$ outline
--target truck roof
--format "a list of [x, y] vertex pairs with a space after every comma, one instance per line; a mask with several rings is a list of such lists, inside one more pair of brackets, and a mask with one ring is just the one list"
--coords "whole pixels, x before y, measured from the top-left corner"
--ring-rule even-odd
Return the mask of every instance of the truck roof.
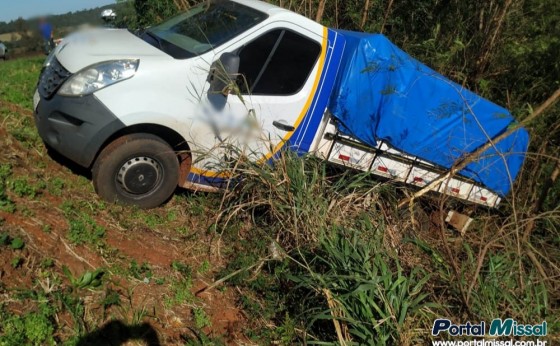
[[312, 31], [318, 31], [322, 32], [323, 26], [315, 21], [290, 10], [279, 7], [268, 3], [263, 1], [255, 0], [229, 0], [243, 5], [254, 9], [264, 13], [268, 14], [271, 19], [286, 20], [294, 24], [296, 24], [306, 28]]
[[236, 2], [249, 7], [253, 8], [257, 10], [268, 14], [271, 16], [277, 13], [282, 12], [290, 12], [291, 14], [291, 11], [282, 8], [259, 0], [230, 0]]

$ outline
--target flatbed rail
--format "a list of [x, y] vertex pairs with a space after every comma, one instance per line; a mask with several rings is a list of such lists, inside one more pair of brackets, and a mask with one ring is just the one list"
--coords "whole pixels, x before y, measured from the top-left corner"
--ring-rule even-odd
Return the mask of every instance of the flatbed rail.
[[[317, 155], [334, 164], [355, 169], [400, 183], [421, 188], [425, 187], [446, 172], [442, 167], [438, 167], [415, 156], [408, 155], [393, 148], [384, 141], [378, 141], [376, 147], [371, 147], [351, 137], [341, 134], [338, 130], [336, 122], [332, 117], [328, 116], [321, 132], [321, 137], [316, 150]], [[498, 206], [501, 201], [500, 196], [471, 180], [461, 176], [455, 176], [433, 187], [432, 191], [443, 194], [469, 202], [493, 208]]]

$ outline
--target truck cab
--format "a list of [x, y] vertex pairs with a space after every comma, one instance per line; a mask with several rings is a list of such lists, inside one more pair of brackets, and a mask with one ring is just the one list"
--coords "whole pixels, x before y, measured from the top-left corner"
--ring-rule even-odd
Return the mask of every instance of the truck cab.
[[45, 62], [34, 98], [35, 118], [38, 129], [47, 146], [83, 167], [92, 169], [94, 186], [103, 199], [150, 208], [160, 205], [171, 196], [177, 185], [202, 190], [221, 188], [228, 177], [227, 166], [223, 159], [229, 146], [241, 148], [254, 160], [268, 160], [286, 145], [306, 153], [318, 141], [317, 130], [321, 124], [338, 65], [333, 57], [343, 49], [343, 43], [336, 32], [295, 13], [259, 1], [249, 0], [208, 1], [137, 35], [126, 30], [98, 29], [76, 33], [64, 39]]

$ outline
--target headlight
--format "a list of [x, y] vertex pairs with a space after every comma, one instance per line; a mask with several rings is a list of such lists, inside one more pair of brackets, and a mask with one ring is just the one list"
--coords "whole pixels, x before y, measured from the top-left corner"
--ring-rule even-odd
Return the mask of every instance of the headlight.
[[91, 94], [101, 89], [116, 83], [130, 78], [134, 76], [137, 70], [139, 64], [139, 60], [119, 60], [100, 63], [86, 68], [75, 74], [67, 81], [63, 85], [57, 94], [64, 96], [83, 96]]

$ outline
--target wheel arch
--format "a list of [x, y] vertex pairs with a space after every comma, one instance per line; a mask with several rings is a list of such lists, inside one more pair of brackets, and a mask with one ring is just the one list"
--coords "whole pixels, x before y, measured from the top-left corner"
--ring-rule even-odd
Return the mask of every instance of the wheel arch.
[[109, 144], [126, 135], [141, 133], [145, 133], [155, 135], [170, 145], [176, 153], [180, 166], [180, 171], [178, 185], [184, 184], [190, 172], [192, 161], [191, 149], [186, 139], [176, 131], [166, 126], [148, 123], [143, 123], [125, 127], [115, 132], [107, 138], [99, 148], [91, 163], [92, 167], [100, 154]]

